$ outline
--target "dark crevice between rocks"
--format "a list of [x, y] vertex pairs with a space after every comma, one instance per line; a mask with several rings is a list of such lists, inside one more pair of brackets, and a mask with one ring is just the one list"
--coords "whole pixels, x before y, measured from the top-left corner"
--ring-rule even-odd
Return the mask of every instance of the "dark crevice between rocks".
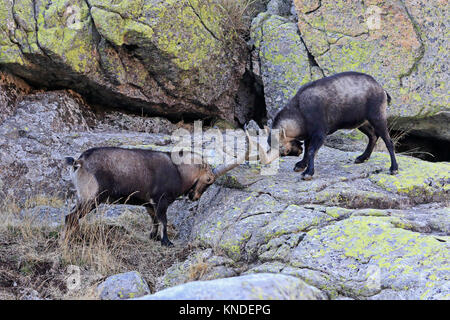
[[399, 0], [400, 3], [404, 9], [411, 22], [413, 26], [413, 28], [419, 40], [420, 44], [419, 54], [414, 61], [414, 62], [410, 69], [405, 72], [404, 74], [399, 75], [400, 86], [403, 87], [403, 79], [406, 77], [410, 76], [412, 73], [416, 71], [420, 62], [423, 58], [425, 54], [426, 49], [425, 48], [423, 37], [421, 32], [420, 27], [414, 17], [412, 16], [403, 0]]
[[323, 78], [325, 75], [323, 70], [310, 50], [309, 49], [304, 40], [301, 33], [300, 29], [297, 28], [297, 32], [304, 47], [306, 52], [310, 67], [310, 74], [311, 78], [313, 78], [313, 74], [312, 69], [315, 68], [319, 69], [319, 70]]
[[404, 134], [401, 131], [391, 130], [391, 136], [396, 136], [397, 135], [401, 137], [395, 147], [397, 153], [415, 157], [430, 162], [450, 162], [450, 141], [446, 140], [423, 136], [414, 133]]
[[190, 0], [187, 1], [187, 2], [189, 6], [192, 10], [193, 12], [198, 18], [200, 22], [206, 31], [210, 33], [213, 38], [218, 41], [220, 41], [220, 40], [206, 25], [200, 15], [196, 10], [192, 4], [191, 4]]
[[318, 6], [316, 8], [312, 9], [311, 10], [304, 13], [305, 14], [310, 14], [315, 12], [320, 9], [322, 5], [322, 1], [320, 0], [318, 2]]
[[[14, 11], [15, 7], [15, 0], [13, 0], [12, 3], [11, 9], [11, 13], [15, 26], [14, 30], [19, 29], [20, 29], [20, 25], [18, 21]], [[13, 43], [17, 45], [18, 48], [22, 55], [24, 55], [23, 49], [22, 48], [20, 44], [15, 38], [15, 37], [10, 34], [9, 36], [9, 40]]]
[[36, 44], [37, 46], [46, 57], [51, 61], [52, 61], [51, 57], [48, 54], [41, 46], [39, 41], [38, 30], [38, 22], [37, 11], [36, 7], [37, 5], [36, 1], [33, 0], [32, 5], [33, 3], [33, 14], [35, 26], [35, 30]]
[[[304, 41], [302, 37], [300, 37], [301, 41], [303, 44], [307, 53], [308, 60], [310, 65], [310, 70], [315, 67], [317, 67], [320, 71], [323, 77], [324, 75], [324, 73], [322, 69], [313, 55], [309, 50]], [[312, 73], [311, 71], [311, 75], [312, 77]]]
[[236, 97], [236, 108], [240, 111], [235, 113], [235, 115], [240, 114], [245, 114], [244, 118], [238, 118], [236, 115], [234, 120], [242, 126], [248, 121], [253, 120], [262, 128], [267, 121], [267, 113], [264, 92], [264, 87], [261, 79], [259, 79], [251, 70], [246, 70], [240, 82], [238, 91]]

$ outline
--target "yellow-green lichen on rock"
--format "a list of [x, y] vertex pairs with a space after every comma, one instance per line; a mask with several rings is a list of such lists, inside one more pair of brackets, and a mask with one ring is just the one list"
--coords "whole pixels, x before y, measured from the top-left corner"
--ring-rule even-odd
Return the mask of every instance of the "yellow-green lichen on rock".
[[37, 39], [39, 45], [46, 54], [56, 61], [60, 60], [76, 72], [83, 73], [96, 72], [98, 67], [98, 62], [96, 58], [92, 30], [93, 24], [90, 15], [89, 9], [85, 1], [81, 0], [74, 1], [62, 0], [57, 1], [42, 1], [36, 10], [37, 28]]
[[[190, 82], [182, 81], [195, 75], [191, 73], [189, 77], [184, 72], [195, 70], [198, 77], [196, 81], [208, 87], [227, 80], [222, 76], [227, 73], [226, 67], [231, 67], [230, 62], [224, 52], [224, 33], [219, 23], [213, 23], [221, 20], [223, 13], [213, 3], [207, 5], [201, 1], [153, 1], [143, 1], [143, 10], [132, 10], [128, 7], [123, 7], [123, 2], [116, 4], [110, 5], [102, 1], [93, 1], [91, 12], [96, 26], [101, 35], [117, 46], [129, 45], [144, 49], [136, 51], [146, 63], [146, 67], [153, 71], [163, 72], [172, 71], [171, 80], [176, 81], [182, 88]], [[212, 59], [223, 59], [221, 64], [212, 64], [208, 62]], [[134, 12], [125, 16], [124, 12], [130, 12]]]
[[139, 19], [142, 15], [144, 7], [145, 1], [143, 0], [135, 0], [131, 1], [127, 0], [89, 0], [90, 7], [95, 7], [103, 9], [115, 13], [119, 15], [125, 19]]
[[[235, 121], [235, 97], [241, 77], [245, 71], [245, 44], [237, 35], [232, 27], [225, 24], [228, 18], [228, 11], [214, 2], [198, 0], [169, 1], [153, 0], [111, 1], [94, 0], [90, 1], [46, 0], [17, 0], [12, 3], [8, 1], [0, 2], [0, 62], [12, 73], [41, 86], [51, 86], [65, 87], [94, 96], [105, 104], [120, 105], [134, 111], [143, 109], [150, 114], [180, 116], [184, 114], [206, 115]], [[240, 119], [247, 117], [245, 111], [237, 110]]]
[[[450, 164], [445, 162], [439, 163], [431, 163], [410, 157], [402, 157], [398, 157], [399, 169], [399, 173], [395, 175], [390, 175], [386, 173], [372, 175], [368, 178], [376, 184], [386, 190], [392, 192], [408, 196], [413, 202], [430, 201], [438, 201], [448, 198], [450, 191]], [[383, 163], [388, 164], [390, 160], [388, 154], [376, 153], [371, 160], [377, 163]]]
[[295, 264], [298, 259], [297, 265], [305, 263], [312, 269], [326, 270], [321, 265], [326, 259], [334, 267], [325, 271], [332, 277], [345, 277], [353, 280], [345, 283], [341, 289], [347, 295], [356, 297], [381, 295], [383, 290], [388, 290], [408, 297], [408, 292], [405, 288], [414, 288], [414, 295], [423, 298], [429, 298], [432, 291], [426, 291], [429, 287], [437, 290], [448, 281], [448, 273], [450, 269], [450, 258], [446, 241], [450, 238], [444, 237], [439, 240], [430, 235], [425, 235], [403, 229], [397, 218], [369, 216], [365, 217], [352, 217], [321, 229], [309, 232], [301, 244], [293, 254], [291, 262]]
[[8, 1], [3, 1], [0, 4], [0, 62], [2, 64], [7, 64], [16, 63], [22, 65], [25, 63], [22, 54], [18, 45], [12, 41], [10, 37], [14, 37], [15, 24], [14, 19], [12, 13], [12, 2]]
[[261, 62], [261, 76], [264, 84], [265, 100], [269, 116], [274, 117], [276, 113], [280, 108], [284, 107], [302, 85], [314, 79], [306, 50], [298, 33], [296, 24], [283, 17], [266, 13], [261, 13], [253, 20], [251, 30], [251, 36], [253, 40]]
[[[357, 2], [324, 0], [316, 1], [294, 0], [298, 18], [298, 25], [301, 36], [315, 60], [326, 76], [345, 71], [357, 71], [367, 73], [373, 76], [383, 85], [393, 98], [392, 105], [388, 107], [388, 116], [393, 119], [398, 117], [406, 121], [395, 121], [396, 129], [409, 129], [407, 118], [425, 121], [432, 116], [450, 112], [448, 78], [448, 72], [444, 72], [448, 53], [448, 39], [441, 29], [449, 18], [445, 3], [439, 0], [427, 1], [383, 1]], [[429, 134], [448, 140], [448, 127], [441, 120], [430, 126], [420, 128]]]

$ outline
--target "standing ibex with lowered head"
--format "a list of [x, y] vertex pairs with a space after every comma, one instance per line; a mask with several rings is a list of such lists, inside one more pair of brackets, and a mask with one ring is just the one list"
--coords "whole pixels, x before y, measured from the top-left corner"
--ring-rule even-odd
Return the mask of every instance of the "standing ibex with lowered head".
[[[279, 139], [279, 150], [273, 150], [268, 154], [259, 148], [262, 162], [267, 164], [275, 160], [280, 154], [284, 156], [301, 152], [301, 141], [304, 140], [305, 147], [303, 159], [295, 164], [294, 171], [302, 172], [302, 179], [311, 180], [314, 173], [314, 158], [319, 149], [324, 143], [326, 136], [340, 129], [350, 129], [357, 128], [369, 138], [369, 142], [363, 154], [356, 158], [355, 163], [362, 163], [369, 159], [379, 136], [383, 139], [390, 154], [391, 161], [390, 174], [397, 174], [398, 168], [394, 151], [394, 146], [388, 133], [386, 108], [391, 99], [385, 90], [370, 75], [354, 72], [345, 72], [317, 80], [301, 87], [296, 94], [284, 108], [277, 113], [272, 125], [272, 129], [277, 129], [281, 131]], [[271, 145], [271, 135], [267, 141]]]
[[145, 206], [153, 221], [153, 229], [150, 236], [153, 240], [158, 238], [158, 223], [162, 224], [162, 233], [161, 244], [168, 246], [172, 245], [167, 235], [167, 220], [166, 213], [168, 206], [172, 203], [181, 195], [187, 194], [191, 200], [195, 201], [199, 199], [203, 193], [217, 178], [236, 167], [248, 157], [248, 151], [243, 159], [239, 159], [230, 164], [224, 164], [213, 169], [201, 159], [193, 159], [200, 156], [193, 153], [187, 154], [192, 157], [190, 162], [177, 164], [172, 160], [171, 153], [139, 149], [129, 149], [114, 147], [100, 147], [87, 150], [76, 160], [70, 157], [66, 157], [66, 164], [73, 166], [72, 177], [77, 193], [77, 204], [71, 213], [65, 217], [66, 234], [78, 226], [78, 220], [87, 214], [99, 203], [122, 203]]

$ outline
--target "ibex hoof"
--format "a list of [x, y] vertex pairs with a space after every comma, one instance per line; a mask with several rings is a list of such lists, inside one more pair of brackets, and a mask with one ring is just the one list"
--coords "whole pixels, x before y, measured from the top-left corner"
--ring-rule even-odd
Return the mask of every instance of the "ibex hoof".
[[150, 240], [154, 240], [159, 241], [161, 240], [161, 238], [159, 234], [151, 234], [150, 236]]
[[162, 240], [161, 243], [162, 246], [173, 247], [174, 245], [171, 241], [167, 240], [166, 241]]
[[296, 165], [293, 170], [296, 172], [303, 172], [306, 168], [306, 166], [304, 166]]
[[368, 160], [366, 159], [356, 158], [354, 163], [357, 164], [363, 163]]
[[390, 170], [390, 174], [393, 175], [394, 175], [398, 174], [398, 170]]
[[313, 179], [313, 176], [308, 174], [304, 174], [303, 176], [302, 174], [302, 180], [304, 180], [309, 181]]

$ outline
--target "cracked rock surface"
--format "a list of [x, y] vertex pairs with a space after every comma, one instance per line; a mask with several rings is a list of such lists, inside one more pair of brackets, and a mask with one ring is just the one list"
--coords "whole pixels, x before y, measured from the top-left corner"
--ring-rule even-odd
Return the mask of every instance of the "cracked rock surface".
[[[180, 233], [188, 241], [198, 241], [206, 251], [196, 253], [189, 261], [171, 268], [160, 282], [162, 288], [185, 282], [192, 267], [201, 261], [210, 268], [199, 278], [203, 280], [250, 273], [269, 272], [293, 275], [326, 292], [329, 298], [380, 299], [429, 299], [446, 298], [450, 292], [448, 287], [450, 224], [448, 203], [450, 175], [449, 163], [432, 164], [409, 157], [399, 156], [400, 173], [395, 177], [388, 174], [389, 159], [387, 154], [375, 153], [369, 161], [363, 164], [352, 164], [358, 153], [341, 151], [324, 147], [318, 152], [315, 178], [308, 182], [302, 181], [298, 173], [292, 171], [297, 159], [293, 157], [283, 158], [277, 174], [272, 176], [260, 176], [258, 168], [241, 167], [228, 174], [230, 179], [218, 183], [207, 190], [198, 204], [176, 204], [170, 212], [174, 223], [193, 219], [191, 232]], [[228, 180], [234, 181], [233, 185], [227, 185]]]

